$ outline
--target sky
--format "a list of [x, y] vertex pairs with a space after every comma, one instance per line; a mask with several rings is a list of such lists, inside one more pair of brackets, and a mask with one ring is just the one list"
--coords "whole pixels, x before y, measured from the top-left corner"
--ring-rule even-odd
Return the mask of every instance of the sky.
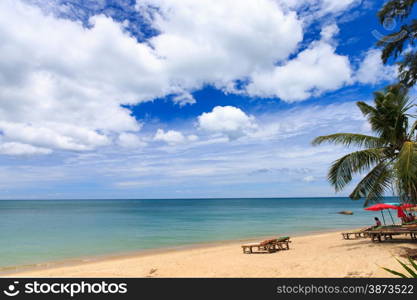
[[0, 199], [180, 198], [233, 197], [290, 197], [347, 196], [352, 186], [337, 195], [326, 179], [329, 164], [349, 150], [332, 145], [313, 147], [310, 143], [315, 136], [340, 132], [358, 132], [370, 134], [370, 128], [355, 105], [356, 101], [372, 101], [372, 92], [396, 81], [396, 67], [382, 64], [376, 43], [381, 36], [399, 28], [397, 23], [379, 24], [375, 15], [384, 1], [355, 0], [90, 0], [1, 0], [0, 8]]

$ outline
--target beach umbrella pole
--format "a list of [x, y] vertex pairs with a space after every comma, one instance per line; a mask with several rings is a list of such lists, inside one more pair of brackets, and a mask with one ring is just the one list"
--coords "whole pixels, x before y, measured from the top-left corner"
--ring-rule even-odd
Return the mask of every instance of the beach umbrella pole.
[[384, 225], [386, 225], [385, 218], [384, 217], [383, 210], [381, 210], [381, 213], [383, 220]]
[[389, 209], [388, 210], [389, 214], [393, 223], [394, 226], [395, 224], [395, 222]]

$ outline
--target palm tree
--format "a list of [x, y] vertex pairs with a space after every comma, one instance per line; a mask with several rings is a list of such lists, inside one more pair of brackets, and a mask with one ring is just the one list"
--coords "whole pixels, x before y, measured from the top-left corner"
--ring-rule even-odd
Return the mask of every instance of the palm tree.
[[407, 112], [414, 106], [408, 96], [408, 89], [400, 83], [386, 87], [383, 91], [374, 92], [374, 107], [364, 102], [357, 102], [357, 105], [370, 124], [374, 135], [369, 135], [349, 133], [339, 133], [315, 138], [312, 143], [318, 145], [326, 142], [351, 146], [355, 146], [358, 150], [348, 154], [333, 162], [328, 173], [328, 179], [337, 192], [341, 190], [352, 181], [353, 175], [369, 171], [359, 182], [350, 195], [353, 200], [365, 199], [365, 206], [372, 202], [380, 202], [387, 190], [394, 190], [403, 202], [417, 203], [417, 147], [416, 138], [417, 120], [410, 128], [408, 120], [416, 118]]
[[379, 20], [381, 24], [400, 24], [398, 30], [379, 39], [377, 46], [382, 47], [382, 53], [381, 57], [385, 65], [387, 62], [396, 62], [399, 68], [399, 78], [402, 83], [410, 87], [417, 83], [417, 50], [412, 46], [416, 43], [417, 37], [417, 20], [413, 11], [417, 2], [416, 0], [389, 0], [385, 2], [378, 14]]

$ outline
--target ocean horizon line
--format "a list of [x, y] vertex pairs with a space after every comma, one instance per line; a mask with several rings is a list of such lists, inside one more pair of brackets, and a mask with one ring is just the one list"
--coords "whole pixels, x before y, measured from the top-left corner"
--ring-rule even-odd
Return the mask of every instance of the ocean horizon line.
[[[0, 199], [0, 201], [84, 201], [82, 200], [91, 201], [104, 201], [127, 200], [229, 200], [262, 199], [315, 199], [319, 198], [324, 199], [332, 199], [336, 198], [343, 199], [350, 199], [349, 196], [318, 196], [300, 197], [296, 196], [286, 197], [274, 197], [269, 197], [193, 197], [188, 197], [180, 198], [182, 197], [174, 198], [41, 198], [25, 199], [21, 198], [11, 199]], [[384, 198], [398, 198], [398, 196], [384, 196]], [[359, 202], [364, 199], [355, 200], [351, 199], [352, 201]]]

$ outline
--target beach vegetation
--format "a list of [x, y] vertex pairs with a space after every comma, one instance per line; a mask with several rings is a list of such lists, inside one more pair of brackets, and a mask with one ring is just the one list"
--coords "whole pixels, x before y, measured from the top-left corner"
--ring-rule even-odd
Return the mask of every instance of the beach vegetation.
[[392, 274], [402, 278], [417, 278], [417, 265], [415, 261], [411, 258], [409, 256], [408, 260], [410, 264], [410, 266], [409, 266], [405, 263], [397, 259], [397, 260], [401, 266], [402, 266], [405, 271], [406, 272], [400, 272], [390, 269], [383, 267], [383, 269]]
[[417, 203], [417, 150], [416, 135], [417, 123], [410, 111], [415, 106], [408, 95], [408, 88], [401, 84], [387, 86], [384, 90], [375, 92], [373, 105], [361, 101], [357, 102], [357, 106], [369, 123], [373, 135], [354, 133], [339, 133], [316, 137], [313, 141], [313, 145], [319, 145], [325, 143], [331, 143], [351, 147], [355, 147], [355, 151], [345, 155], [331, 164], [328, 174], [328, 180], [337, 192], [343, 190], [352, 180], [354, 175], [360, 175], [366, 173], [350, 194], [350, 198], [354, 200], [365, 199], [365, 206], [371, 203], [380, 202], [386, 192], [390, 191], [399, 196], [402, 202]]
[[408, 87], [415, 85], [417, 81], [417, 51], [414, 46], [417, 38], [417, 19], [411, 18], [411, 17], [416, 0], [388, 0], [383, 6], [378, 13], [379, 22], [387, 29], [394, 28], [398, 22], [402, 25], [398, 26], [398, 30], [384, 36], [378, 41], [377, 45], [382, 47], [382, 59], [384, 63], [388, 63], [390, 60], [396, 62], [399, 67], [399, 81]]

